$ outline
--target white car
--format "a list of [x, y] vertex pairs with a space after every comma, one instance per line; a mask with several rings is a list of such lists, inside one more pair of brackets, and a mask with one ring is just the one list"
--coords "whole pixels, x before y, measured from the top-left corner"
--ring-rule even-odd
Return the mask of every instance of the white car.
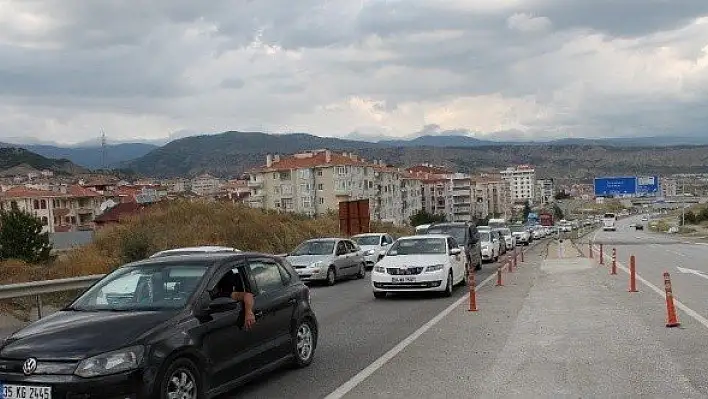
[[393, 244], [394, 240], [389, 234], [381, 233], [366, 233], [362, 234], [356, 235], [351, 238], [359, 247], [363, 251], [367, 269], [372, 269], [374, 266], [385, 254], [390, 245]]
[[372, 271], [371, 278], [373, 293], [376, 298], [383, 298], [390, 292], [411, 292], [430, 291], [443, 293], [451, 297], [454, 285], [464, 284], [466, 280], [465, 260], [461, 250], [454, 238], [446, 235], [431, 234], [405, 237], [398, 239], [387, 252], [384, 258], [377, 263]]
[[241, 252], [240, 250], [231, 247], [221, 246], [197, 246], [195, 247], [187, 247], [171, 249], [158, 252], [150, 256], [150, 258], [154, 258], [161, 257], [179, 255], [187, 255], [207, 253]]
[[516, 245], [516, 238], [512, 233], [510, 229], [505, 227], [500, 229], [504, 237], [507, 251], [513, 249]]
[[482, 231], [479, 233], [481, 245], [481, 255], [483, 261], [497, 261], [500, 255], [500, 249], [499, 242], [496, 236], [489, 231]]

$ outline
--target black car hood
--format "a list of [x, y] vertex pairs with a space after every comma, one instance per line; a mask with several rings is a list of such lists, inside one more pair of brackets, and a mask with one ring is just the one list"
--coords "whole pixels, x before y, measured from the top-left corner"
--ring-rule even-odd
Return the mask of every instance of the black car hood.
[[175, 312], [115, 312], [105, 311], [95, 312], [73, 311], [60, 311], [29, 325], [10, 336], [0, 351], [1, 358], [21, 359], [33, 357], [47, 360], [52, 359], [75, 360], [137, 344], [136, 340], [144, 334], [175, 316]]

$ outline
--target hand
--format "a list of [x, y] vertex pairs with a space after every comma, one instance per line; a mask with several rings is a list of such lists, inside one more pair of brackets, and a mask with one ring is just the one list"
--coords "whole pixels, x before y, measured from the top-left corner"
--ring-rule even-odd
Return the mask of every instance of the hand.
[[245, 321], [244, 326], [246, 330], [250, 330], [255, 323], [256, 321], [255, 316], [253, 312], [246, 312], [245, 317]]

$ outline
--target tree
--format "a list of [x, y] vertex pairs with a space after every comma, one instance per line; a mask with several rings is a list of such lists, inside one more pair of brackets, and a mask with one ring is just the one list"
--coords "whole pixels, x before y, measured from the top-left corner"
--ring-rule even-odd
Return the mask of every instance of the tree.
[[4, 260], [9, 259], [18, 259], [30, 263], [39, 263], [49, 259], [52, 246], [49, 240], [49, 236], [48, 232], [42, 232], [43, 228], [43, 224], [41, 220], [32, 214], [14, 208], [8, 211], [0, 211], [0, 259]]
[[553, 209], [554, 217], [556, 220], [560, 220], [564, 219], [564, 214], [561, 208], [556, 204], [554, 204]]
[[411, 225], [415, 226], [434, 223], [443, 222], [446, 220], [445, 215], [439, 214], [432, 214], [422, 209], [410, 217]]
[[523, 214], [523, 220], [524, 222], [528, 222], [528, 217], [529, 215], [532, 211], [529, 201], [526, 201], [524, 205]]

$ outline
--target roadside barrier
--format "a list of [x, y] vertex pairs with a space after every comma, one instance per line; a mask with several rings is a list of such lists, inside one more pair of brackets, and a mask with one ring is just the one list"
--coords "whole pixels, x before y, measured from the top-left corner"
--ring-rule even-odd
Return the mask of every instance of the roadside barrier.
[[496, 286], [503, 286], [502, 277], [502, 268], [500, 265], [497, 269], [497, 279]]
[[520, 254], [521, 258], [521, 263], [524, 263], [525, 262], [524, 255], [524, 251], [522, 248], [520, 251], [521, 256]]
[[617, 253], [616, 248], [613, 248], [612, 257], [611, 275], [617, 275]]
[[476, 300], [476, 287], [475, 274], [474, 272], [470, 272], [469, 277], [469, 307], [468, 311], [472, 312], [476, 312], [477, 311]]
[[600, 245], [600, 265], [604, 265], [604, 248], [602, 242]]
[[590, 240], [589, 245], [589, 258], [592, 259], [594, 258], [593, 252], [594, 252], [593, 244]]
[[667, 320], [666, 327], [671, 328], [681, 326], [678, 320], [673, 298], [672, 288], [669, 273], [665, 271], [663, 274], [664, 280], [665, 292], [667, 311]]
[[513, 262], [513, 266], [516, 267], [517, 267], [517, 262], [518, 254], [516, 246], [514, 247]]
[[629, 292], [638, 292], [636, 288], [636, 259], [634, 255], [633, 254], [630, 258], [630, 265], [629, 269], [630, 273], [630, 283]]
[[510, 273], [512, 273], [514, 271], [513, 268], [513, 261], [512, 263], [509, 259], [505, 264], [505, 265]]

